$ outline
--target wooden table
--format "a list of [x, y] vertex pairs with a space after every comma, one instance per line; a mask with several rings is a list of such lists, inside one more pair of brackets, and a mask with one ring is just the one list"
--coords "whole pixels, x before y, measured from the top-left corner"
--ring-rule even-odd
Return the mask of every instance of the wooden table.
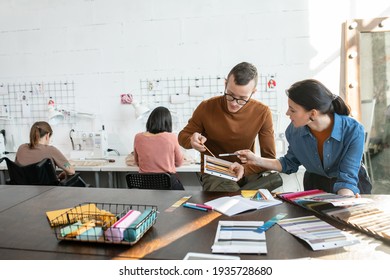
[[[183, 259], [187, 252], [210, 253], [219, 220], [267, 220], [279, 213], [287, 213], [290, 218], [313, 214], [302, 208], [285, 202], [279, 205], [230, 217], [225, 216], [214, 211], [206, 212], [180, 207], [171, 212], [164, 211], [184, 196], [192, 195], [190, 202], [201, 203], [222, 196], [235, 194], [203, 192], [199, 191], [169, 191], [124, 189], [26, 186], [0, 186], [0, 259], [158, 259]], [[63, 241], [58, 241], [49, 225], [46, 215], [46, 211], [72, 207], [84, 202], [128, 203], [135, 204], [150, 204], [158, 206], [159, 214], [156, 224], [133, 246]], [[308, 245], [285, 231], [276, 224], [266, 232], [268, 253], [264, 255], [240, 255], [241, 259], [263, 259], [272, 260], [310, 258], [347, 259], [390, 259], [390, 245], [363, 234], [352, 231], [361, 240], [360, 244], [341, 248], [322, 251], [312, 251]], [[380, 196], [387, 198], [390, 202], [390, 196]]]

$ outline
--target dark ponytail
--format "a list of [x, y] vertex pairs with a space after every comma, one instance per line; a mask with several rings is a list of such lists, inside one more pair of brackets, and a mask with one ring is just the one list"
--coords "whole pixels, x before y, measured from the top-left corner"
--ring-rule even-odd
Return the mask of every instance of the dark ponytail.
[[336, 96], [336, 98], [332, 100], [333, 111], [340, 115], [350, 115], [350, 108], [344, 101], [340, 96]]
[[30, 141], [29, 145], [30, 149], [31, 149], [35, 148], [38, 144], [40, 139], [46, 135], [46, 134], [50, 134], [48, 135], [51, 136], [53, 132], [51, 127], [47, 122], [43, 121], [39, 121], [39, 122], [34, 123], [30, 131]]
[[320, 82], [311, 78], [306, 80], [300, 81], [293, 84], [286, 92], [289, 98], [295, 103], [303, 107], [308, 111], [315, 109], [319, 111], [324, 114], [336, 113], [340, 115], [350, 115], [350, 108], [344, 101], [340, 96], [335, 95]]

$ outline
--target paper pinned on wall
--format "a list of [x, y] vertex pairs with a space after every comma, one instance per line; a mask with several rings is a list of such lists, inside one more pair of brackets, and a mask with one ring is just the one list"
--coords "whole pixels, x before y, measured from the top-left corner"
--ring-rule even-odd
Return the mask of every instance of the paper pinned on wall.
[[4, 104], [3, 106], [0, 106], [0, 117], [3, 118], [8, 118], [9, 116], [8, 105]]
[[27, 101], [23, 100], [25, 101], [22, 101], [22, 116], [25, 118], [30, 118], [31, 116], [31, 110], [29, 104], [28, 105]]
[[198, 96], [203, 97], [204, 95], [203, 91], [201, 90], [199, 86], [189, 86], [188, 88], [188, 92], [189, 96]]
[[5, 84], [0, 84], [0, 95], [7, 95], [8, 93], [8, 86], [4, 85]]
[[269, 92], [275, 92], [276, 90], [277, 84], [276, 80], [274, 76], [271, 76], [267, 77], [266, 87], [266, 91]]
[[173, 104], [182, 104], [188, 101], [188, 96], [186, 96], [182, 94], [178, 94], [174, 95], [171, 95], [170, 98], [170, 103]]

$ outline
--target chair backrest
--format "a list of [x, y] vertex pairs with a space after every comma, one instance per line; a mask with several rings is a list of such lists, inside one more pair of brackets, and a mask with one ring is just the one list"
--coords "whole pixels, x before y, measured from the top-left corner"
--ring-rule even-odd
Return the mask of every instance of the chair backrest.
[[8, 158], [4, 157], [1, 161], [5, 160], [6, 161], [9, 177], [7, 184], [16, 185], [59, 185], [59, 181], [57, 177], [54, 165], [51, 159], [46, 158], [39, 162], [25, 166], [21, 166], [14, 162]]
[[126, 175], [126, 180], [128, 188], [147, 189], [151, 189], [170, 190], [171, 188], [171, 175], [167, 173], [130, 173]]

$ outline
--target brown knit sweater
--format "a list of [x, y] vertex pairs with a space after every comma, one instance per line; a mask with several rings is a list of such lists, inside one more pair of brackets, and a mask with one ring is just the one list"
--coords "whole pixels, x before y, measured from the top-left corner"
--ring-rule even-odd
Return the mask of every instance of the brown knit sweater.
[[[276, 153], [275, 149], [274, 134], [271, 111], [267, 106], [256, 100], [252, 99], [236, 113], [230, 113], [227, 109], [226, 99], [222, 96], [217, 96], [201, 102], [194, 112], [188, 123], [178, 135], [179, 144], [187, 149], [191, 149], [190, 139], [193, 133], [197, 132], [203, 134], [207, 139], [206, 146], [217, 158], [220, 153], [230, 153], [244, 149], [249, 149], [255, 152], [255, 140], [257, 135], [259, 139], [260, 147], [262, 157], [271, 158], [275, 158]], [[265, 170], [257, 166], [249, 165], [245, 165], [245, 175], [263, 172]], [[232, 162], [236, 161], [240, 162], [236, 156], [222, 158]], [[203, 169], [203, 153], [202, 155], [202, 171]]]

